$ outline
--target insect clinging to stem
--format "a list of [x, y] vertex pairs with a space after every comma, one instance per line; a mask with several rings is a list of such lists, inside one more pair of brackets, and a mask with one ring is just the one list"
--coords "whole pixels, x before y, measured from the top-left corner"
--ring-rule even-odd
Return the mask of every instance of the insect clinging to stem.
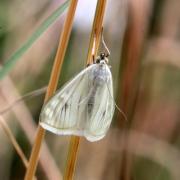
[[99, 56], [93, 59], [93, 64], [91, 64], [83, 70], [73, 78], [59, 90], [48, 101], [43, 107], [40, 116], [40, 125], [45, 129], [53, 133], [60, 135], [69, 135], [84, 136], [88, 140], [92, 142], [97, 141], [103, 138], [106, 134], [110, 126], [113, 116], [116, 104], [115, 105], [113, 94], [113, 88], [112, 75], [110, 69], [108, 65], [108, 59], [110, 52], [107, 47], [102, 36], [102, 43], [105, 49]]

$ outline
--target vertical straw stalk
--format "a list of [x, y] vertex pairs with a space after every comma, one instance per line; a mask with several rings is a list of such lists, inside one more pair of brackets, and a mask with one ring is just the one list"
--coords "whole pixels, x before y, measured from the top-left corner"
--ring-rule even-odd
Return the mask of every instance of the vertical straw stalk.
[[[96, 10], [93, 25], [92, 32], [91, 30], [91, 35], [88, 52], [87, 59], [87, 64], [91, 64], [92, 62], [92, 58], [93, 54], [95, 57], [97, 54], [100, 41], [101, 37], [103, 20], [104, 15], [105, 11], [106, 4], [106, 0], [98, 0], [96, 8]], [[68, 153], [67, 162], [64, 175], [64, 180], [72, 180], [74, 175], [76, 161], [77, 159], [77, 155], [80, 141], [80, 137], [76, 136], [71, 136]], [[95, 43], [95, 48], [94, 46]]]
[[[55, 91], [57, 87], [59, 75], [61, 71], [62, 66], [69, 39], [70, 33], [71, 33], [72, 25], [75, 13], [78, 0], [71, 0], [67, 15], [65, 20], [62, 32], [60, 37], [58, 49], [56, 55], [54, 62], [53, 68], [51, 72], [51, 75], [48, 87], [45, 98], [45, 102], [52, 96]], [[33, 177], [35, 173], [37, 166], [40, 150], [45, 133], [45, 130], [40, 126], [38, 126], [37, 133], [35, 141], [30, 158], [29, 163], [28, 169], [27, 169], [25, 177], [25, 180], [32, 180]]]

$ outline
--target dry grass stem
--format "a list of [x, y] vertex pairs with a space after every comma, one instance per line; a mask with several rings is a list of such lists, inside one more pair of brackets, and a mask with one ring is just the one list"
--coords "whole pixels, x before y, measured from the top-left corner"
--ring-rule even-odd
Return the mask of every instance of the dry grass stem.
[[[33, 138], [32, 134], [35, 134], [36, 132], [36, 125], [32, 118], [31, 114], [23, 101], [20, 101], [17, 106], [15, 106], [11, 109], [22, 129], [31, 145], [33, 145]], [[43, 142], [42, 152], [40, 158], [40, 164], [43, 171], [46, 177], [49, 179], [57, 180], [61, 178], [62, 176], [50, 152], [46, 144], [44, 143]], [[7, 104], [8, 107], [11, 106], [20, 95], [16, 89], [12, 81], [9, 77], [6, 77], [1, 83], [1, 87], [0, 87], [2, 98], [4, 98], [8, 105]], [[8, 89], [11, 89], [11, 91], [6, 90]], [[48, 163], [48, 164], [46, 163], [47, 161]]]
[[80, 137], [76, 136], [71, 136], [69, 147], [68, 155], [67, 160], [67, 165], [65, 171], [63, 180], [71, 180], [73, 178], [75, 166], [76, 161], [77, 157], [78, 150], [80, 141]]
[[[11, 142], [14, 147], [16, 151], [23, 163], [26, 168], [28, 167], [28, 161], [26, 157], [18, 143], [15, 138], [11, 130], [6, 122], [3, 118], [3, 117], [0, 116], [0, 124], [5, 133]], [[38, 178], [34, 177], [33, 180], [35, 180]]]
[[9, 138], [17, 153], [21, 159], [25, 167], [27, 168], [28, 164], [28, 161], [26, 157], [25, 156], [25, 155], [22, 150], [15, 138], [13, 134], [7, 124], [4, 119], [0, 116], [0, 124], [2, 128], [6, 134], [8, 138]]
[[[97, 6], [96, 7], [96, 11], [94, 19], [93, 26], [91, 34], [90, 42], [88, 52], [87, 60], [87, 64], [91, 64], [92, 62], [92, 55], [97, 55], [99, 45], [101, 37], [102, 27], [106, 4], [106, 0], [98, 0]], [[80, 141], [80, 137], [76, 136], [72, 136], [70, 142], [68, 155], [67, 160], [67, 164], [65, 169], [64, 180], [72, 180], [73, 178], [75, 167], [77, 157], [78, 149]], [[93, 47], [94, 45], [95, 43], [95, 48]]]
[[[87, 60], [87, 64], [93, 63], [92, 62], [92, 54], [97, 55], [99, 45], [101, 37], [102, 29], [103, 20], [105, 11], [106, 4], [106, 0], [98, 0], [98, 1], [97, 5], [94, 19], [93, 26], [92, 30], [91, 35], [89, 46]], [[93, 49], [94, 43], [95, 45], [94, 51]]]
[[20, 102], [24, 100], [25, 98], [26, 100], [33, 97], [38, 96], [44, 93], [45, 93], [45, 92], [47, 88], [48, 87], [42, 87], [42, 88], [32, 91], [28, 93], [23, 96], [20, 97], [15, 100], [9, 105], [2, 110], [0, 110], [0, 114], [2, 115], [9, 111], [11, 109], [15, 106]]
[[[76, 8], [77, 4], [77, 0], [71, 0], [70, 5], [65, 22], [63, 28], [61, 35], [57, 52], [54, 63], [53, 68], [51, 73], [51, 77], [49, 83], [45, 99], [45, 101], [49, 99], [52, 96], [56, 89], [58, 81], [59, 76], [64, 58], [64, 57], [69, 39], [70, 34], [72, 27], [72, 25]], [[42, 127], [38, 126], [37, 134], [30, 158], [29, 162], [29, 166], [26, 173], [25, 178], [25, 180], [31, 180], [33, 177], [35, 173], [38, 161], [38, 159], [42, 142], [43, 139], [45, 134], [45, 130]]]

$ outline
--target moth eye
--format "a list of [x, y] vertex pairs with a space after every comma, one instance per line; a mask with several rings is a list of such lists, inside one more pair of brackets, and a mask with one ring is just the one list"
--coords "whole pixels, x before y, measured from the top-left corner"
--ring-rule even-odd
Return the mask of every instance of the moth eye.
[[104, 59], [106, 55], [104, 54], [106, 53], [101, 53], [100, 55], [101, 59]]

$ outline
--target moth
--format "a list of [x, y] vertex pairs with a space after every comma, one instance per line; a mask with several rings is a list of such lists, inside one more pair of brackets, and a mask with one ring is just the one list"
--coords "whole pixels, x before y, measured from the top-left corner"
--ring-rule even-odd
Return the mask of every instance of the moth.
[[112, 75], [110, 69], [108, 65], [108, 59], [109, 53], [101, 53], [95, 60], [93, 64], [89, 65], [66, 84], [50, 98], [46, 104], [44, 105], [40, 114], [40, 125], [45, 129], [53, 133], [60, 135], [69, 135], [84, 136], [87, 140], [92, 142], [97, 141], [103, 138], [106, 134], [110, 126], [113, 117], [115, 106], [113, 94], [113, 88]]

